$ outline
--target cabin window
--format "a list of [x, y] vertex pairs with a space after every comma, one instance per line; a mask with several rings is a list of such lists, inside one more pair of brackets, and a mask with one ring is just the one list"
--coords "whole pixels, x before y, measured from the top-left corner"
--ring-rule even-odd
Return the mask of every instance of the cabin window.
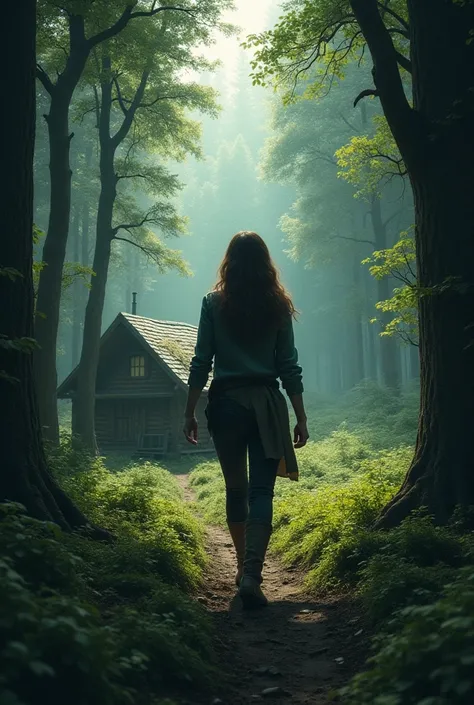
[[132, 356], [130, 359], [130, 377], [145, 377], [145, 356]]

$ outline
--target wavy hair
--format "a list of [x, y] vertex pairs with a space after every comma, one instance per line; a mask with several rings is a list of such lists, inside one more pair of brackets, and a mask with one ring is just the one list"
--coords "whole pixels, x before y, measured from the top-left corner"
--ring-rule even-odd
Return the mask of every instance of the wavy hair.
[[282, 327], [289, 318], [297, 314], [290, 296], [280, 281], [277, 269], [271, 258], [267, 245], [257, 233], [250, 231], [241, 231], [233, 236], [220, 266], [218, 280], [214, 288], [220, 295], [220, 310], [231, 330], [239, 337], [260, 337]]

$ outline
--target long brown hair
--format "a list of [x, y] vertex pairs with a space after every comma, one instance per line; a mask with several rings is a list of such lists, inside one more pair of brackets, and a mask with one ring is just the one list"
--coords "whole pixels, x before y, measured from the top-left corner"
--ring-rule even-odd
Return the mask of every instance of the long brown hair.
[[272, 330], [278, 330], [291, 316], [295, 316], [296, 311], [290, 296], [280, 282], [278, 272], [273, 262], [266, 244], [257, 233], [250, 231], [240, 231], [232, 237], [220, 267], [218, 280], [214, 288], [220, 295], [219, 299], [220, 309], [229, 328], [239, 337], [260, 337]]

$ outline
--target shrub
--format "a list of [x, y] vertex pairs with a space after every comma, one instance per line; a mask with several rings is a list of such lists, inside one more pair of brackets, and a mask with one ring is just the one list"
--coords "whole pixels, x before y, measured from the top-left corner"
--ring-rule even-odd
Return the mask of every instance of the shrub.
[[369, 662], [369, 670], [356, 676], [342, 694], [346, 705], [471, 705], [474, 700], [474, 570], [472, 566], [460, 570], [453, 583], [449, 585], [441, 599], [431, 604], [405, 608], [397, 618], [397, 629], [395, 633], [383, 633], [376, 638], [374, 646], [376, 652]]
[[8, 560], [2, 559], [0, 564], [0, 656], [2, 667], [0, 678], [0, 702], [35, 704], [62, 705], [66, 701], [72, 705], [81, 705], [85, 702], [95, 705], [129, 702], [128, 693], [120, 684], [126, 664], [121, 663], [114, 645], [118, 635], [112, 629], [101, 625], [98, 616], [94, 610], [72, 598], [57, 594], [39, 595], [34, 593]]
[[157, 693], [166, 684], [196, 686], [208, 683], [211, 671], [210, 625], [203, 612], [184, 592], [194, 588], [200, 580], [205, 559], [202, 527], [182, 502], [180, 488], [170, 473], [151, 463], [133, 464], [118, 472], [107, 471], [102, 459], [91, 459], [64, 443], [52, 456], [55, 471], [61, 482], [92, 520], [113, 530], [116, 540], [110, 544], [99, 543], [78, 535], [64, 535], [57, 526], [28, 518], [18, 505], [0, 505], [0, 655], [2, 666], [0, 681], [0, 702], [4, 705], [58, 705], [66, 702], [79, 705], [119, 704], [143, 701], [158, 704]]

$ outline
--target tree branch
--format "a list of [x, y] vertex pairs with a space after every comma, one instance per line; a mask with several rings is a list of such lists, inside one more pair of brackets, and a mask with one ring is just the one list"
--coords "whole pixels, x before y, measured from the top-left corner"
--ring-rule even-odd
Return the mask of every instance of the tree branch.
[[148, 66], [143, 72], [141, 78], [140, 83], [131, 102], [130, 106], [125, 114], [122, 124], [112, 138], [111, 137], [112, 143], [116, 148], [124, 140], [129, 132], [137, 110], [140, 106], [141, 102], [143, 98], [150, 72]]
[[405, 94], [399, 70], [396, 51], [390, 34], [385, 26], [379, 11], [377, 0], [350, 0], [350, 4], [370, 50], [373, 62], [372, 74], [386, 117], [398, 146], [403, 145], [402, 152], [406, 152], [407, 146], [412, 144], [413, 136], [412, 123], [413, 111], [409, 104]]
[[55, 87], [54, 83], [52, 82], [47, 73], [40, 64], [36, 64], [36, 76], [50, 96], [53, 94]]
[[353, 105], [354, 109], [363, 98], [370, 96], [378, 97], [379, 93], [377, 89], [366, 89], [362, 91], [361, 91], [354, 101]]
[[338, 235], [334, 235], [333, 237], [338, 239], [342, 239], [359, 243], [372, 245], [370, 246], [375, 247], [375, 242], [371, 240], [355, 238], [351, 237]]
[[389, 6], [389, 0], [385, 0], [382, 2], [379, 0], [377, 3], [379, 7], [389, 14], [398, 21], [401, 26], [406, 30], [407, 36], [409, 36], [410, 27], [408, 22]]
[[128, 231], [142, 227], [145, 223], [150, 222], [149, 213], [147, 213], [140, 222], [136, 223], [126, 224], [121, 224], [113, 228], [114, 239], [120, 239], [115, 234], [121, 230], [125, 230]]
[[386, 226], [394, 219], [402, 213], [404, 209], [402, 208], [400, 208], [393, 213], [386, 219], [384, 223], [384, 227], [388, 227]]
[[125, 242], [135, 247], [144, 253], [146, 257], [154, 262], [158, 265], [160, 265], [160, 259], [156, 252], [154, 253], [145, 247], [136, 242], [133, 241], [126, 238], [114, 236], [114, 240]]
[[141, 178], [145, 180], [150, 179], [149, 175], [144, 174], [136, 173], [135, 174], [125, 175], [117, 175], [116, 177], [117, 181], [123, 180], [124, 179], [128, 179]]
[[398, 64], [409, 73], [411, 74], [412, 72], [412, 64], [411, 60], [404, 56], [401, 52], [395, 50], [395, 54], [397, 59]]
[[162, 12], [169, 11], [179, 11], [194, 16], [195, 11], [181, 6], [174, 6], [174, 5], [155, 7], [155, 1], [149, 11], [143, 11], [133, 12], [133, 5], [129, 4], [120, 17], [112, 26], [104, 30], [89, 38], [88, 43], [91, 48], [119, 34], [128, 24], [131, 20], [140, 17], [152, 17]]
[[360, 133], [360, 130], [358, 129], [348, 121], [342, 113], [340, 113], [340, 117], [344, 122], [350, 129], [351, 131], [356, 133]]
[[127, 116], [128, 110], [125, 105], [124, 102], [121, 92], [121, 91], [117, 77], [114, 77], [113, 82], [115, 86], [117, 94], [117, 99], [124, 115]]

